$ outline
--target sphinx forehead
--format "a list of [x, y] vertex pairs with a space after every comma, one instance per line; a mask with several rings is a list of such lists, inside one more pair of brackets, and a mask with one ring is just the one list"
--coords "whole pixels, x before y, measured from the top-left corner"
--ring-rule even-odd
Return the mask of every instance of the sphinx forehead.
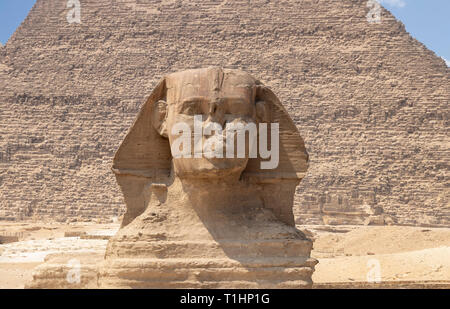
[[256, 85], [256, 79], [249, 74], [243, 71], [234, 69], [225, 69], [218, 67], [210, 67], [206, 68], [189, 70], [173, 73], [166, 76], [166, 82], [167, 88], [177, 88], [187, 86], [202, 87], [206, 87], [214, 89], [219, 87], [225, 83], [229, 85], [245, 87]]
[[253, 96], [256, 83], [256, 79], [249, 74], [240, 70], [230, 69], [223, 69], [219, 67], [211, 67], [207, 68], [189, 70], [171, 74], [166, 77], [166, 86], [168, 90], [168, 101], [179, 101], [183, 98], [194, 96], [214, 97], [215, 96], [220, 97], [229, 95], [246, 97], [248, 98]]

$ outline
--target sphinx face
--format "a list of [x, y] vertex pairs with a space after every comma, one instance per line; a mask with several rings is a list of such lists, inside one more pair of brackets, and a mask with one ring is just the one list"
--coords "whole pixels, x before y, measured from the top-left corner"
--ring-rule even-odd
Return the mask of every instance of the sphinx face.
[[[179, 178], [227, 178], [238, 179], [247, 165], [248, 160], [249, 146], [252, 142], [249, 135], [245, 139], [245, 150], [239, 157], [237, 153], [238, 145], [237, 131], [233, 130], [237, 124], [247, 125], [256, 123], [255, 92], [255, 80], [249, 75], [243, 72], [228, 71], [217, 68], [207, 68], [209, 69], [193, 70], [169, 75], [166, 80], [167, 90], [167, 113], [165, 126], [172, 151], [175, 172]], [[190, 130], [190, 141], [182, 145], [184, 155], [180, 157], [174, 155], [174, 145], [177, 150], [181, 133], [180, 128]], [[227, 143], [234, 145], [234, 156], [227, 155]]]

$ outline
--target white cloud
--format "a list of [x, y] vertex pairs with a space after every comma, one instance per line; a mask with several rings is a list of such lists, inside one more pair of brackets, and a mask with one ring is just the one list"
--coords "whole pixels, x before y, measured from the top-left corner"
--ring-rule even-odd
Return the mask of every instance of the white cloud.
[[444, 58], [442, 58], [445, 62], [448, 67], [450, 67], [450, 61]]
[[379, 0], [380, 3], [390, 5], [388, 6], [402, 8], [406, 6], [406, 4], [405, 0]]

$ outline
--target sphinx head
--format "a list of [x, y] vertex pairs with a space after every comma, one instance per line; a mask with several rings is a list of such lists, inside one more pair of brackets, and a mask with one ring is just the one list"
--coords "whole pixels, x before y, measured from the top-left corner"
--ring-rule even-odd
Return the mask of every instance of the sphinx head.
[[[162, 178], [167, 177], [172, 170], [179, 178], [225, 178], [237, 179], [244, 174], [258, 182], [272, 182], [282, 179], [300, 180], [307, 169], [308, 156], [302, 139], [294, 123], [274, 93], [249, 74], [239, 70], [210, 68], [189, 70], [171, 74], [164, 77], [150, 95], [115, 155], [113, 169], [117, 176], [124, 175], [146, 178], [150, 181], [165, 182]], [[268, 159], [261, 152], [261, 139], [261, 126], [269, 124], [279, 126], [279, 144], [275, 145], [267, 126], [265, 131], [268, 143], [267, 149], [278, 148], [279, 163], [273, 168], [262, 168]], [[249, 133], [251, 126], [258, 126], [256, 135]], [[180, 134], [188, 132], [188, 138], [180, 139]], [[217, 137], [221, 136], [222, 148], [218, 147]], [[243, 142], [236, 134], [244, 137]]]
[[[113, 170], [124, 195], [127, 206], [126, 218], [122, 224], [125, 226], [145, 210], [151, 198], [154, 187], [160, 184], [169, 187], [173, 182], [173, 175], [180, 179], [227, 180], [234, 185], [248, 184], [258, 187], [267, 207], [275, 209], [275, 213], [287, 223], [293, 224], [292, 204], [295, 187], [305, 175], [308, 164], [308, 155], [303, 141], [296, 126], [274, 93], [250, 75], [240, 70], [212, 68], [190, 70], [167, 75], [158, 84], [142, 107], [137, 117], [115, 155], [113, 165]], [[258, 149], [255, 155], [255, 140], [260, 141], [263, 125], [276, 125], [279, 129], [278, 161], [274, 168], [264, 168], [268, 161], [267, 152], [261, 152], [261, 143], [257, 144]], [[252, 136], [244, 129], [245, 137], [243, 143], [235, 134], [243, 133], [234, 125], [245, 126], [258, 125], [257, 134]], [[272, 149], [274, 145], [272, 135], [265, 131], [269, 135], [267, 149]], [[223, 149], [217, 146], [217, 138], [222, 140]], [[229, 147], [234, 142], [234, 148], [230, 157]], [[180, 140], [180, 135], [187, 132], [189, 134]], [[217, 129], [222, 129], [221, 133], [217, 134]], [[216, 154], [222, 151], [222, 156]]]
[[[176, 175], [181, 178], [205, 178], [238, 179], [247, 166], [250, 152], [254, 152], [257, 136], [243, 129], [257, 129], [257, 123], [263, 120], [265, 113], [265, 102], [257, 98], [258, 81], [248, 74], [237, 70], [228, 70], [212, 67], [212, 68], [192, 70], [176, 73], [167, 76], [165, 80], [165, 97], [156, 102], [152, 116], [152, 123], [154, 128], [162, 137], [167, 138], [170, 144], [174, 170]], [[244, 138], [238, 138], [237, 134], [243, 134]]]

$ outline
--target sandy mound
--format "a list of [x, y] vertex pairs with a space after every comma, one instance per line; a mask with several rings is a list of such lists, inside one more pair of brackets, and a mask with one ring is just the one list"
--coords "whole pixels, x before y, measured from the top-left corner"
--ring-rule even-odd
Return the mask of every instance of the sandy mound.
[[395, 281], [399, 280], [406, 281], [450, 281], [450, 247], [437, 248], [393, 254], [387, 254], [368, 256], [361, 256], [330, 258], [321, 259], [313, 276], [313, 281], [318, 283], [323, 282], [340, 282], [357, 281], [366, 282], [370, 278], [374, 278], [373, 271], [375, 265], [379, 265], [381, 281]]
[[428, 228], [397, 226], [384, 226], [368, 227], [362, 226], [356, 227], [342, 227], [330, 230], [334, 232], [324, 232], [319, 229], [313, 229], [315, 239], [313, 255], [317, 258], [325, 258], [339, 256], [357, 256], [375, 254], [387, 254], [407, 252], [440, 247], [445, 246], [450, 246], [450, 228]]
[[4, 263], [0, 263], [0, 289], [6, 289], [4, 288], [13, 289], [23, 289], [26, 283], [32, 281], [32, 276], [33, 270], [41, 263], [10, 263], [12, 264]]
[[315, 238], [313, 256], [319, 259], [319, 263], [313, 276], [313, 281], [317, 283], [328, 282], [350, 282], [354, 281], [367, 282], [368, 276], [373, 279], [374, 273], [378, 267], [380, 281], [450, 281], [450, 228], [428, 228], [397, 226], [379, 226], [375, 227], [359, 226], [321, 227], [308, 227]]

